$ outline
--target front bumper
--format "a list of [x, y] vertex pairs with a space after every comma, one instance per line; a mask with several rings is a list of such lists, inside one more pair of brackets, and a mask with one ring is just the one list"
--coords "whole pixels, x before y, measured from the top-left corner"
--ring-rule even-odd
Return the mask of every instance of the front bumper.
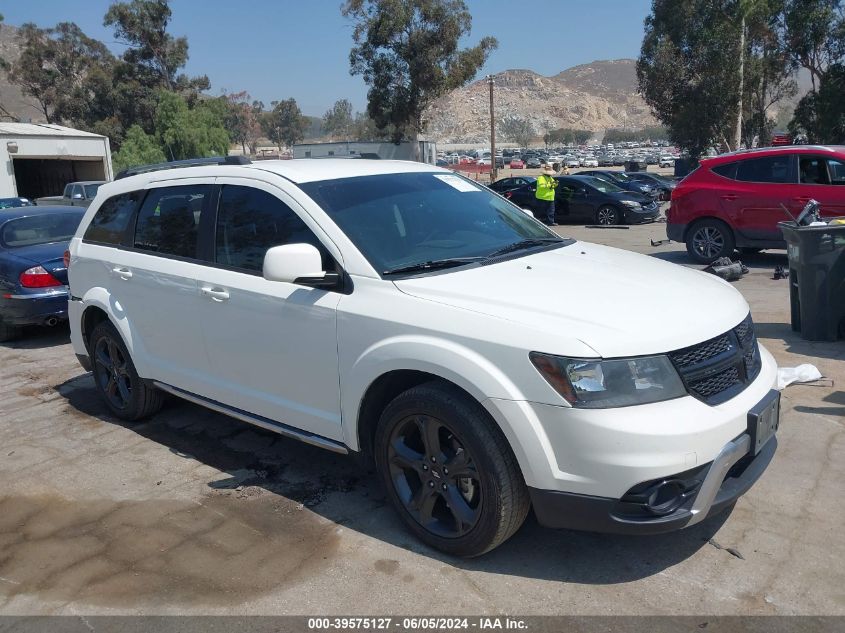
[[22, 290], [12, 294], [0, 295], [0, 318], [9, 325], [19, 326], [45, 324], [50, 319], [66, 320], [68, 316], [68, 294], [67, 287], [58, 287], [45, 289]]
[[626, 207], [625, 214], [626, 221], [632, 224], [650, 222], [660, 215], [659, 205], [655, 202], [653, 202], [648, 205], [637, 210]]
[[540, 524], [549, 527], [609, 533], [638, 534], [655, 534], [668, 532], [691, 526], [724, 510], [750, 489], [771, 462], [777, 447], [777, 437], [772, 437], [755, 457], [749, 454], [751, 439], [747, 433], [727, 443], [714, 460], [705, 466], [676, 476], [695, 485], [695, 492], [671, 513], [660, 516], [641, 511], [638, 505], [623, 498], [617, 499], [530, 488], [533, 508]]

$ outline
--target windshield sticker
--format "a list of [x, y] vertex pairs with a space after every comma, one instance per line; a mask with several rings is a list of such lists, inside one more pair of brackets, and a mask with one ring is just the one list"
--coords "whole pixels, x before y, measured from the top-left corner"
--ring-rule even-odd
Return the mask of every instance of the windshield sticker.
[[482, 190], [477, 186], [472, 183], [467, 181], [460, 177], [455, 175], [435, 175], [436, 178], [462, 192], [478, 192]]

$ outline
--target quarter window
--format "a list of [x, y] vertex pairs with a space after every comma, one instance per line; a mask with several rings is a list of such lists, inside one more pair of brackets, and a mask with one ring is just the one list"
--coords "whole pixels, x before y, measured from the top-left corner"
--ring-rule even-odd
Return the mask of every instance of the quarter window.
[[830, 184], [835, 185], [845, 185], [845, 161], [838, 159], [829, 158], [827, 161], [828, 163], [830, 179]]
[[104, 201], [95, 214], [85, 232], [83, 241], [114, 245], [121, 244], [128, 224], [132, 215], [144, 194], [140, 190], [111, 197]]
[[265, 252], [273, 246], [298, 243], [309, 243], [318, 248], [323, 256], [324, 268], [330, 260], [327, 252], [314, 234], [296, 213], [278, 198], [262, 190], [242, 186], [224, 185], [221, 192], [217, 217], [215, 261], [225, 266], [252, 272], [262, 272]]
[[168, 255], [190, 258], [196, 258], [198, 228], [203, 205], [210, 191], [210, 185], [156, 188], [149, 191], [138, 215], [134, 239], [134, 247], [138, 249]]
[[764, 157], [739, 161], [737, 168], [736, 179], [740, 181], [766, 183], [790, 183], [789, 170], [790, 155], [783, 154], [783, 155]]

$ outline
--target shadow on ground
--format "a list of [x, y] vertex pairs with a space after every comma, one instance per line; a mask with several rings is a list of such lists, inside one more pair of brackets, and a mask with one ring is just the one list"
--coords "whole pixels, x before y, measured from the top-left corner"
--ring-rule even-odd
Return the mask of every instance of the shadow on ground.
[[[456, 568], [575, 583], [598, 584], [625, 583], [655, 574], [685, 560], [707, 544], [728, 517], [728, 512], [683, 531], [657, 536], [633, 537], [541, 529], [532, 515], [511, 541], [477, 560], [454, 559], [423, 546], [408, 532], [387, 502], [374, 471], [354, 458], [331, 453], [277, 435], [183, 401], [172, 400], [148, 422], [129, 424], [111, 417], [98, 395], [89, 373], [56, 386], [75, 413], [129, 429], [186, 459], [191, 459], [226, 473], [225, 477], [208, 483], [210, 495], [225, 495], [249, 504], [252, 499], [270, 495], [299, 504], [332, 522], [406, 550], [417, 552]], [[279, 521], [278, 530], [287, 530], [284, 514], [266, 518]], [[389, 561], [382, 566], [389, 570], [397, 566]]]
[[23, 329], [19, 336], [13, 340], [0, 343], [0, 347], [4, 347], [10, 349], [37, 349], [54, 347], [68, 343], [70, 334], [68, 324], [64, 322], [53, 327], [41, 326], [28, 326]]

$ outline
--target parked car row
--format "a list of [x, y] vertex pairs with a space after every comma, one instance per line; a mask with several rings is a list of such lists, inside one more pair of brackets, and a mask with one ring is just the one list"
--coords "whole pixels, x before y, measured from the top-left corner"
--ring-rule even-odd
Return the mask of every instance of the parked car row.
[[[627, 191], [606, 179], [579, 174], [571, 176], [555, 176], [558, 185], [555, 191], [555, 200], [556, 222], [580, 221], [602, 225], [631, 224], [653, 221], [659, 214], [659, 206], [650, 196], [631, 191]], [[536, 198], [536, 182], [529, 182], [512, 189], [505, 190], [503, 195], [522, 208], [529, 210], [539, 219], [544, 220], [543, 211]]]

